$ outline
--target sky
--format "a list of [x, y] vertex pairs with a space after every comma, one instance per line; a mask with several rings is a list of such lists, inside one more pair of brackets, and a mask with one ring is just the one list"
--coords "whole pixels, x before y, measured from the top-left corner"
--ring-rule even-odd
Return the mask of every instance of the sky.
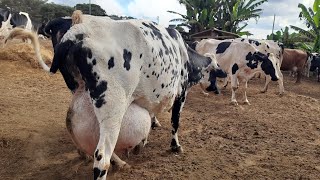
[[[167, 12], [169, 10], [181, 13], [182, 14], [186, 14], [185, 7], [179, 4], [177, 0], [91, 0], [91, 3], [97, 4], [101, 6], [108, 14], [112, 14], [130, 16], [141, 19], [149, 19], [158, 22], [158, 19], [160, 25], [168, 26], [170, 20], [176, 18], [181, 17]], [[287, 26], [293, 25], [307, 29], [303, 21], [298, 18], [300, 10], [298, 7], [299, 2], [303, 4], [307, 7], [312, 7], [314, 0], [270, 0], [259, 7], [264, 10], [257, 22], [253, 19], [247, 22], [248, 26], [244, 29], [249, 31], [254, 35], [249, 38], [265, 39], [268, 34], [271, 34], [272, 30], [272, 25], [274, 16], [275, 14], [275, 23], [274, 32], [283, 29]], [[63, 4], [67, 5], [72, 6], [79, 3], [89, 3], [89, 0], [49, 0], [52, 2], [59, 4]]]

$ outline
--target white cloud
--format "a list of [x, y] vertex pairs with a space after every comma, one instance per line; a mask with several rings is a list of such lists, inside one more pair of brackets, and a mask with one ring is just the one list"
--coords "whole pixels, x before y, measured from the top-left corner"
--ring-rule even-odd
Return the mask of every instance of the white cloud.
[[[303, 21], [299, 19], [300, 8], [298, 8], [298, 4], [300, 3], [304, 4], [307, 8], [313, 6], [313, 0], [289, 0], [274, 0], [270, 0], [259, 8], [263, 9], [263, 13], [262, 13], [260, 18], [256, 24], [255, 21], [251, 20], [247, 23], [249, 24], [245, 30], [249, 30], [253, 34], [252, 38], [266, 38], [266, 36], [272, 32], [273, 17], [274, 13], [276, 16], [275, 23], [274, 32], [283, 29], [288, 26], [292, 25], [307, 29]], [[290, 31], [293, 32], [293, 30]]]
[[121, 6], [117, 1], [118, 0], [92, 0], [92, 3], [100, 5], [106, 12], [109, 15], [123, 15], [125, 14], [125, 10], [122, 4]]
[[159, 24], [166, 26], [170, 25], [169, 24], [169, 20], [176, 18], [181, 16], [166, 12], [169, 10], [178, 12], [182, 14], [186, 14], [186, 10], [185, 7], [179, 4], [178, 1], [174, 0], [132, 0], [134, 1], [130, 2], [127, 8], [128, 15], [139, 18], [148, 18], [152, 20], [156, 20], [158, 16], [159, 18]]

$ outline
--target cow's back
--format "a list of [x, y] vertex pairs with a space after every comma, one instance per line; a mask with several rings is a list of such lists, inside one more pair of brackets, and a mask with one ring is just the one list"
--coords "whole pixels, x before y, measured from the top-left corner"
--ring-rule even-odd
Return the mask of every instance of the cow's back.
[[[187, 59], [187, 55], [180, 33], [174, 39], [165, 28], [157, 27], [153, 22], [133, 21], [112, 21], [105, 19], [94, 18], [90, 21], [75, 25], [66, 33], [62, 40], [62, 43], [70, 40], [74, 42], [81, 42], [83, 48], [89, 48], [92, 53], [92, 60], [88, 60], [88, 64], [99, 78], [98, 82], [105, 81], [109, 84], [114, 84], [114, 87], [122, 87], [129, 99], [139, 105], [153, 112], [157, 113], [163, 110], [163, 108], [170, 108], [173, 103], [174, 99], [182, 90], [181, 85], [183, 81], [187, 81], [187, 73], [182, 74], [181, 71], [186, 65], [180, 59]], [[120, 89], [110, 89], [110, 91], [116, 91]]]

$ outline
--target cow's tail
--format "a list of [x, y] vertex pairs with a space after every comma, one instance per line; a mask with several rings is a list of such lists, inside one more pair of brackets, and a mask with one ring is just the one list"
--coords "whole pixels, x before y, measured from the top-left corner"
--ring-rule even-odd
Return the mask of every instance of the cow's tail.
[[41, 54], [39, 41], [36, 33], [25, 30], [21, 28], [14, 28], [10, 33], [6, 39], [5, 38], [5, 43], [9, 40], [13, 39], [15, 38], [24, 40], [29, 39], [30, 39], [34, 48], [37, 59], [42, 68], [47, 72], [51, 71], [50, 70], [50, 69], [45, 63], [42, 58]]
[[72, 15], [71, 18], [72, 16], [72, 26], [76, 24], [79, 24], [83, 22], [83, 20], [82, 15], [83, 15], [82, 11], [78, 10], [75, 10]]

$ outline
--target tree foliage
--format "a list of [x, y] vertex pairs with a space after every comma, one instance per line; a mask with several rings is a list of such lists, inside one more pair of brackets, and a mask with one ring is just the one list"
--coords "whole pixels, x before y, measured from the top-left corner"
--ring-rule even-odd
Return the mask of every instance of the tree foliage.
[[48, 22], [48, 21], [58, 17], [62, 17], [71, 16], [74, 10], [74, 8], [67, 6], [51, 3], [47, 3], [43, 5], [42, 5], [40, 10], [39, 13], [41, 16], [42, 21], [40, 22]]
[[207, 29], [214, 27], [241, 35], [250, 35], [251, 33], [243, 30], [247, 25], [246, 21], [253, 18], [257, 20], [260, 16], [262, 9], [257, 8], [268, 0], [179, 0], [179, 3], [185, 5], [188, 14], [184, 15], [173, 11], [168, 11], [168, 12], [180, 15], [181, 18], [171, 20], [171, 22], [176, 21], [181, 22], [180, 26], [184, 26], [189, 28], [191, 34]]
[[[95, 4], [91, 4], [91, 10], [91, 15], [100, 16], [105, 16], [107, 15], [105, 10], [100, 7], [100, 6]], [[89, 14], [89, 8], [90, 10], [89, 6], [90, 6], [89, 4], [78, 4], [74, 7], [78, 10], [80, 10], [85, 14]]]
[[5, 7], [9, 8], [12, 12], [19, 12], [21, 11], [26, 12], [29, 14], [30, 18], [34, 19], [34, 21], [40, 22], [42, 18], [40, 12], [39, 14], [41, 7], [49, 0], [18, 0], [20, 1], [14, 0], [0, 0], [0, 7]]
[[[300, 20], [304, 20], [305, 23], [308, 29], [308, 30], [303, 29], [299, 27], [291, 25], [291, 28], [299, 32], [304, 39], [308, 42], [313, 42], [313, 47], [308, 50], [315, 52], [320, 52], [320, 4], [320, 0], [315, 0], [313, 6], [313, 8], [309, 7], [310, 8], [306, 8], [303, 4], [299, 3], [298, 7], [302, 10], [301, 11], [299, 15]], [[304, 43], [304, 47], [310, 47], [305, 44]]]
[[281, 29], [281, 31], [278, 31], [273, 34], [267, 35], [267, 39], [269, 40], [273, 40], [278, 41], [283, 43], [284, 47], [293, 49], [299, 46], [299, 43], [295, 43], [301, 41], [305, 40], [299, 35], [301, 34], [295, 33], [290, 33], [289, 31], [289, 27], [286, 26], [285, 29]]

